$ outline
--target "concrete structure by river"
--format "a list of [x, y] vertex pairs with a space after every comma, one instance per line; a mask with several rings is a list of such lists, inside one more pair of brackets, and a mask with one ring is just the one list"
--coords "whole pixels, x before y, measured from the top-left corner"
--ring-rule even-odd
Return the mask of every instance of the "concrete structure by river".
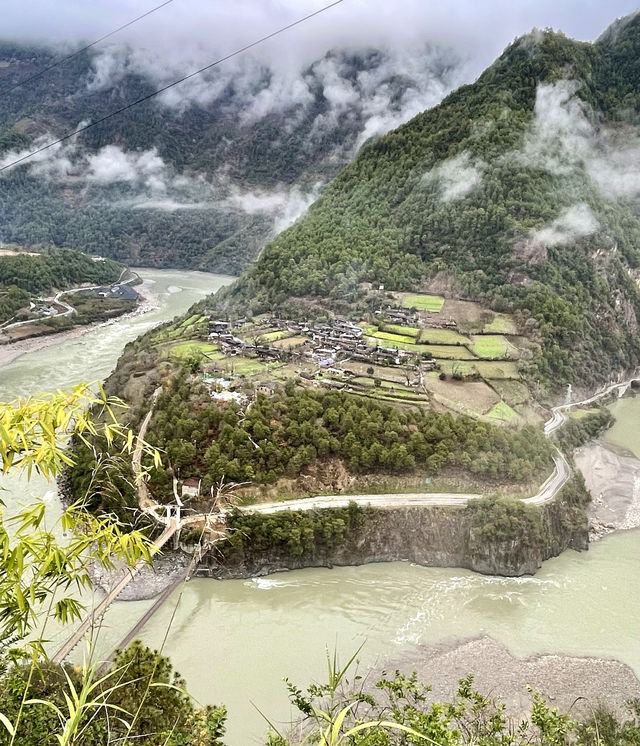
[[[418, 644], [431, 643], [452, 636], [489, 632], [519, 653], [542, 651], [617, 657], [640, 671], [640, 535], [636, 531], [606, 538], [587, 553], [568, 552], [546, 563], [534, 578], [491, 578], [460, 570], [414, 567], [407, 563], [372, 565], [357, 568], [309, 569], [252, 580], [228, 581], [194, 580], [175, 593], [142, 632], [143, 641], [158, 647], [175, 604], [181, 599], [165, 649], [201, 703], [224, 701], [230, 711], [229, 744], [251, 743], [267, 727], [251, 702], [273, 718], [286, 718], [289, 712], [281, 677], [287, 676], [300, 685], [324, 676], [324, 645], [350, 654], [366, 639], [361, 658], [364, 664], [402, 656]], [[140, 271], [158, 297], [158, 311], [126, 319], [23, 356], [0, 370], [0, 399], [62, 387], [81, 381], [101, 379], [112, 369], [125, 343], [183, 310], [227, 280], [200, 273], [146, 270]], [[105, 618], [103, 649], [117, 643], [133, 618], [141, 616], [153, 601], [116, 602]], [[22, 480], [1, 480], [9, 492], [2, 496], [19, 503], [47, 493], [52, 521], [60, 511], [52, 486], [37, 480], [28, 485]], [[625, 408], [634, 407], [628, 427], [640, 419], [640, 399], [625, 400]]]

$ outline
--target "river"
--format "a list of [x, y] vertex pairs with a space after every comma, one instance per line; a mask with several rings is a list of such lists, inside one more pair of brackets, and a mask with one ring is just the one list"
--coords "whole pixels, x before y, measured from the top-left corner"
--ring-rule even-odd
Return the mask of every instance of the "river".
[[[276, 574], [263, 579], [231, 581], [192, 580], [170, 598], [140, 634], [144, 642], [158, 648], [169, 628], [164, 650], [185, 678], [190, 690], [202, 703], [224, 702], [230, 710], [228, 743], [232, 746], [256, 743], [267, 727], [258, 710], [277, 720], [286, 719], [289, 713], [282, 677], [287, 676], [301, 686], [325, 674], [324, 650], [337, 648], [344, 657], [366, 642], [360, 657], [363, 666], [406, 655], [414, 646], [487, 631], [519, 654], [542, 651], [620, 658], [640, 673], [640, 535], [635, 531], [607, 537], [585, 553], [568, 552], [547, 562], [534, 578], [511, 579], [487, 577], [463, 570], [415, 567], [408, 563], [379, 564], [356, 568], [312, 569]], [[124, 320], [23, 356], [0, 370], [0, 399], [106, 377], [127, 341], [181, 311], [229, 279], [189, 272], [139, 270], [158, 296], [158, 310]], [[116, 602], [106, 616], [101, 645], [116, 644], [152, 602]], [[52, 518], [60, 509], [51, 485], [36, 480], [29, 484], [15, 479], [1, 482], [8, 491], [3, 498], [17, 503], [47, 493]], [[627, 433], [633, 432], [640, 416], [640, 397], [621, 404], [621, 412], [629, 412]], [[619, 424], [617, 433], [623, 440], [628, 436]]]

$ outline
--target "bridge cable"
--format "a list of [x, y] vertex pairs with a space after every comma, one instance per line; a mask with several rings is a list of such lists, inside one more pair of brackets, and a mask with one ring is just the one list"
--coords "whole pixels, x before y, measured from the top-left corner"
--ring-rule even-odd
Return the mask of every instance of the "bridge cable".
[[29, 159], [38, 154], [81, 133], [86, 131], [123, 112], [160, 94], [252, 48], [257, 46], [274, 37], [344, 2], [344, 0], [336, 0], [331, 3], [240, 48], [224, 56], [213, 62], [119, 108], [112, 112], [73, 131], [1, 167], [1, 172]]
[[149, 10], [108, 33], [78, 50], [56, 61], [32, 75], [20, 80], [9, 87], [0, 91], [3, 93], [8, 93], [16, 89], [41, 77], [52, 69], [76, 57], [84, 52], [148, 16], [175, 1], [173, 0], [166, 0], [159, 5]]

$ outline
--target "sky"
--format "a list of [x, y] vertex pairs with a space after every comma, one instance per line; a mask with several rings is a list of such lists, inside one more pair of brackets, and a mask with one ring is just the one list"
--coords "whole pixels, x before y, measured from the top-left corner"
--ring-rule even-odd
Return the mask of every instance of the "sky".
[[[453, 49], [469, 58], [471, 70], [477, 74], [487, 65], [516, 37], [536, 27], [562, 29], [567, 35], [584, 40], [594, 40], [613, 19], [638, 9], [638, 0], [448, 0], [343, 0], [342, 4], [265, 44], [261, 52], [272, 65], [298, 66], [317, 58], [331, 47], [410, 47], [425, 43]], [[127, 42], [144, 54], [161, 57], [170, 68], [187, 69], [194, 64], [208, 61], [325, 5], [329, 0], [174, 0], [169, 4], [113, 38], [105, 45]], [[30, 0], [4, 0], [0, 36], [6, 38], [66, 42], [74, 46], [79, 40], [92, 41], [158, 4], [161, 0]]]
[[[216, 106], [231, 82], [235, 98], [234, 116], [246, 124], [277, 111], [304, 111], [315, 104], [315, 86], [321, 85], [328, 108], [315, 118], [306, 135], [310, 143], [334, 131], [339, 118], [353, 117], [361, 124], [355, 150], [370, 137], [381, 135], [437, 103], [452, 89], [472, 80], [498, 56], [511, 41], [535, 28], [553, 28], [581, 40], [595, 40], [616, 18], [637, 11], [636, 0], [380, 0], [343, 0], [340, 4], [251, 50], [161, 95], [159, 103], [183, 111], [191, 103]], [[145, 74], [160, 87], [330, 3], [332, 0], [175, 0], [96, 47], [90, 70], [77, 85], [106, 92], [131, 70]], [[0, 38], [61, 44], [68, 52], [96, 39], [159, 4], [161, 0], [77, 0], [4, 0]], [[177, 205], [167, 197], [177, 191], [198, 192], [197, 184], [181, 184], [154, 150], [127, 152], [112, 144], [95, 153], [84, 152], [80, 143], [70, 141], [35, 158], [31, 167], [49, 178], [85, 179], [92, 183], [127, 182], [152, 195], [154, 205]], [[377, 64], [354, 75], [347, 55], [326, 55], [331, 50], [360, 52], [378, 49]], [[226, 197], [246, 210], [267, 209], [274, 195], [231, 193]], [[474, 174], [475, 164], [453, 164], [453, 174]], [[399, 98], [393, 81], [398, 74], [410, 83]], [[446, 173], [440, 175], [455, 197], [458, 182]], [[295, 204], [305, 205], [312, 197], [295, 195]], [[8, 163], [22, 154], [10, 152], [1, 163]], [[277, 195], [278, 204], [285, 204], [287, 195]], [[57, 133], [43, 133], [43, 143]], [[209, 197], [196, 194], [196, 204]], [[295, 125], [294, 114], [286, 121]]]

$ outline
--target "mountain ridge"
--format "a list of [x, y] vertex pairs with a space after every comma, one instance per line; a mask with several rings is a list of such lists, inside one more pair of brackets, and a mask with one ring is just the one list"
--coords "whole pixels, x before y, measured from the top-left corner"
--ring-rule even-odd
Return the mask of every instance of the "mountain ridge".
[[[640, 264], [640, 185], [623, 161], [637, 157], [640, 92], [637, 79], [629, 80], [640, 57], [640, 15], [619, 22], [614, 42], [579, 43], [553, 31], [536, 32], [515, 41], [474, 83], [457, 89], [436, 106], [365, 147], [294, 226], [280, 234], [228, 294], [241, 296], [255, 310], [295, 302], [296, 297], [328, 296], [336, 300], [357, 296], [362, 282], [397, 290], [415, 289], [448, 274], [461, 293], [489, 304], [495, 311], [521, 311], [533, 319], [545, 341], [534, 375], [544, 382], [569, 382], [584, 374], [592, 383], [604, 380], [615, 370], [635, 367], [640, 361], [640, 344], [637, 338], [640, 303], [637, 287]], [[594, 356], [604, 361], [599, 371], [592, 368]], [[626, 145], [618, 147], [622, 132]]]

